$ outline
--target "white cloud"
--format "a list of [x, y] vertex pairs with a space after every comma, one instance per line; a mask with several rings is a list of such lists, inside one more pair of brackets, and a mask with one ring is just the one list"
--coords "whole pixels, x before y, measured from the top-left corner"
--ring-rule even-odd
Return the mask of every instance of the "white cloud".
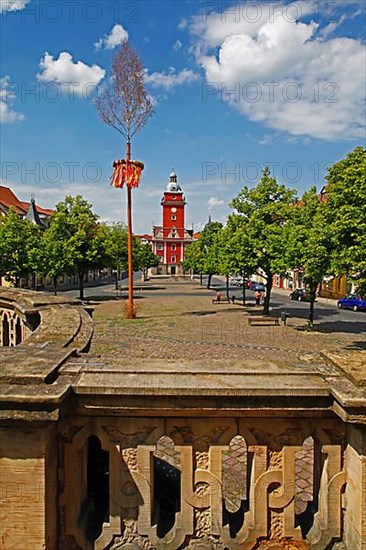
[[326, 39], [335, 32], [335, 30], [343, 24], [343, 22], [347, 20], [348, 18], [344, 13], [339, 20], [331, 22], [320, 31], [319, 34], [323, 39]]
[[208, 200], [208, 205], [209, 209], [225, 204], [225, 201], [223, 200], [218, 199], [217, 197], [211, 196]]
[[174, 43], [173, 48], [176, 52], [177, 51], [181, 49], [183, 44], [182, 43], [180, 40], [178, 40]]
[[41, 72], [37, 74], [37, 79], [42, 82], [52, 82], [64, 86], [72, 87], [73, 90], [80, 95], [85, 94], [92, 88], [98, 85], [100, 81], [104, 78], [106, 71], [97, 65], [89, 66], [80, 61], [74, 63], [71, 54], [67, 52], [61, 52], [56, 60], [53, 56], [46, 52], [40, 62]]
[[[205, 22], [203, 17], [192, 19], [190, 30], [194, 38], [193, 51], [205, 74], [207, 83], [211, 83], [210, 93], [220, 100], [227, 102], [252, 121], [258, 121], [270, 128], [288, 133], [295, 136], [308, 136], [330, 141], [364, 138], [366, 58], [365, 45], [358, 40], [344, 37], [325, 39], [336, 27], [330, 23], [323, 31], [323, 37], [318, 35], [319, 25], [313, 21], [305, 23], [293, 18], [297, 11], [302, 16], [312, 14], [311, 2], [293, 2], [293, 12], [287, 11], [284, 17], [284, 3], [273, 4], [271, 11], [267, 5], [260, 6], [260, 16], [255, 22], [243, 17], [236, 21], [230, 13], [208, 15]], [[225, 94], [226, 90], [235, 90], [230, 94]], [[208, 95], [206, 100], [214, 100]]]
[[188, 21], [184, 18], [183, 18], [178, 25], [178, 29], [180, 30], [184, 30], [188, 25]]
[[5, 76], [0, 79], [0, 123], [12, 123], [24, 120], [25, 116], [12, 110], [11, 105], [15, 98], [16, 97], [12, 86], [10, 83], [10, 79], [9, 76]]
[[170, 67], [168, 71], [159, 72], [155, 72], [151, 74], [146, 73], [145, 78], [146, 82], [154, 87], [160, 87], [169, 90], [179, 85], [190, 83], [199, 79], [199, 75], [193, 71], [189, 69], [184, 69], [178, 72], [174, 67]]
[[99, 39], [94, 45], [97, 50], [101, 49], [103, 47], [108, 50], [112, 50], [118, 46], [123, 42], [128, 40], [128, 32], [119, 24], [115, 24], [108, 36], [107, 34], [104, 37]]
[[30, 1], [31, 0], [0, 0], [0, 13], [5, 12], [11, 12], [23, 10]]

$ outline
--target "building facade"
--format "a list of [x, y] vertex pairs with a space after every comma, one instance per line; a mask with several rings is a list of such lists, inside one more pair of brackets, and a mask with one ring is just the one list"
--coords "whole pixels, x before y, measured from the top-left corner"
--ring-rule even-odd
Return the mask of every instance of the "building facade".
[[184, 271], [182, 264], [186, 246], [193, 241], [193, 229], [189, 230], [185, 228], [185, 209], [186, 201], [181, 186], [177, 183], [177, 174], [173, 171], [170, 176], [170, 180], [165, 190], [161, 201], [162, 209], [162, 226], [153, 226], [153, 234], [152, 241], [153, 251], [160, 259], [160, 264], [157, 268], [153, 270], [153, 274], [164, 275], [183, 275]]

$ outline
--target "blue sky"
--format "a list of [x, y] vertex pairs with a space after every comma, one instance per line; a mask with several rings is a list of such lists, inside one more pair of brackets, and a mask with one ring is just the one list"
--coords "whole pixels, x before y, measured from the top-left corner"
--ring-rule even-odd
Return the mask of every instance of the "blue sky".
[[140, 188], [134, 192], [134, 232], [146, 232], [161, 221], [160, 197], [174, 166], [187, 199], [187, 226], [199, 229], [211, 213], [213, 219], [224, 221], [230, 210], [228, 204], [246, 182], [251, 187], [260, 176], [260, 170], [268, 164], [279, 181], [302, 192], [313, 184], [321, 188], [327, 166], [342, 158], [357, 145], [365, 145], [365, 1], [359, 0], [342, 2], [282, 1], [271, 2], [126, 1], [0, 0], [2, 33], [1, 38], [1, 153], [2, 183], [13, 188], [24, 201], [33, 193], [40, 205], [52, 207], [67, 194], [83, 194], [93, 205], [96, 212], [107, 221], [125, 221], [125, 192], [109, 187], [112, 160], [124, 156], [124, 145], [118, 133], [103, 124], [91, 102], [94, 86], [101, 85], [108, 79], [112, 59], [121, 40], [129, 39], [146, 66], [146, 85], [155, 103], [155, 115], [132, 143], [132, 155], [146, 164]]

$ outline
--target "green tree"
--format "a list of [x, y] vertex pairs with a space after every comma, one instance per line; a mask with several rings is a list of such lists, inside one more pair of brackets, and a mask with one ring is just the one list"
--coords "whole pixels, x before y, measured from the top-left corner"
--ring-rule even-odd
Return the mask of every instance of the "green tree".
[[233, 270], [232, 256], [230, 253], [230, 248], [228, 245], [227, 237], [228, 237], [227, 233], [226, 228], [222, 228], [216, 233], [213, 245], [213, 250], [214, 254], [217, 259], [217, 270], [220, 275], [224, 275], [226, 280], [226, 296], [228, 301], [230, 300], [229, 291], [229, 277]]
[[333, 270], [338, 275], [345, 274], [354, 281], [364, 295], [366, 295], [366, 151], [361, 147], [357, 147], [342, 160], [334, 164], [329, 170], [326, 178], [327, 184], [325, 189], [326, 209], [327, 220], [330, 225], [334, 248], [332, 259]]
[[222, 246], [222, 253], [225, 257], [225, 262], [227, 262], [229, 274], [240, 274], [243, 280], [242, 291], [242, 295], [243, 305], [245, 305], [245, 280], [256, 270], [256, 255], [252, 248], [251, 242], [246, 231], [246, 221], [241, 215], [231, 214], [228, 218], [226, 226], [221, 232]]
[[138, 270], [142, 270], [143, 274], [143, 279], [147, 279], [148, 270], [149, 268], [158, 266], [160, 262], [159, 257], [154, 254], [150, 245], [148, 244], [142, 243], [138, 240], [136, 254], [133, 256], [136, 257], [137, 267]]
[[199, 239], [201, 241], [204, 257], [203, 269], [205, 274], [208, 275], [207, 288], [210, 289], [213, 275], [219, 273], [220, 268], [219, 259], [219, 248], [217, 245], [217, 235], [221, 230], [223, 226], [222, 223], [209, 221], [200, 234]]
[[202, 278], [204, 271], [205, 263], [204, 265], [205, 257], [202, 240], [198, 239], [187, 246], [185, 253], [185, 258], [182, 264], [185, 271], [186, 270], [192, 270], [193, 272], [197, 272], [200, 276], [200, 283], [202, 287]]
[[73, 265], [72, 258], [68, 257], [67, 250], [64, 246], [63, 231], [60, 225], [51, 221], [49, 228], [44, 233], [41, 240], [37, 255], [37, 273], [52, 278], [54, 290], [54, 294], [57, 295], [58, 280], [61, 276], [73, 273]]
[[269, 168], [265, 167], [261, 179], [255, 187], [249, 190], [246, 185], [232, 201], [231, 205], [243, 218], [244, 224], [252, 259], [257, 270], [262, 269], [262, 275], [266, 281], [266, 292], [263, 313], [268, 316], [274, 274], [281, 274], [286, 271], [285, 254], [284, 227], [286, 222], [289, 218], [296, 195], [295, 191], [277, 183], [276, 179], [271, 177]]
[[27, 277], [37, 269], [37, 264], [38, 250], [40, 239], [40, 230], [28, 220], [21, 219], [11, 207], [6, 216], [0, 217], [0, 275], [5, 277], [6, 280], [19, 287], [21, 279]]
[[107, 248], [108, 262], [111, 267], [119, 272], [126, 271], [128, 264], [128, 240], [127, 229], [122, 223], [116, 223], [110, 226], [104, 226], [107, 233]]
[[64, 200], [56, 205], [56, 210], [51, 219], [51, 223], [50, 228], [52, 232], [49, 239], [55, 238], [58, 247], [62, 247], [64, 252], [64, 257], [63, 264], [67, 272], [76, 272], [79, 279], [79, 291], [80, 299], [84, 299], [84, 282], [86, 273], [90, 270], [103, 267], [108, 264], [107, 237], [107, 233], [105, 227], [97, 223], [98, 217], [92, 210], [92, 207], [83, 197], [79, 196], [74, 197], [68, 196]]
[[301, 200], [293, 207], [291, 220], [287, 222], [285, 226], [286, 254], [288, 266], [293, 269], [298, 269], [304, 271], [304, 278], [309, 290], [310, 301], [309, 314], [309, 326], [312, 327], [314, 320], [314, 305], [316, 298], [316, 293], [319, 285], [325, 276], [329, 274], [331, 267], [332, 241], [330, 232], [330, 228], [325, 216], [325, 207], [324, 203], [320, 201], [315, 186], [308, 191], [304, 193]]

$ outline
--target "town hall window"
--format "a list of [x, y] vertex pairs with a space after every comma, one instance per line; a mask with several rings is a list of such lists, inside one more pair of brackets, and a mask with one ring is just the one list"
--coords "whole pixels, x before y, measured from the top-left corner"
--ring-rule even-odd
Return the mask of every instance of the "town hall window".
[[172, 244], [172, 251], [175, 251], [176, 249], [176, 244]]
[[176, 215], [172, 215], [171, 218], [172, 221], [176, 221]]
[[176, 256], [172, 256], [172, 263], [176, 263]]

